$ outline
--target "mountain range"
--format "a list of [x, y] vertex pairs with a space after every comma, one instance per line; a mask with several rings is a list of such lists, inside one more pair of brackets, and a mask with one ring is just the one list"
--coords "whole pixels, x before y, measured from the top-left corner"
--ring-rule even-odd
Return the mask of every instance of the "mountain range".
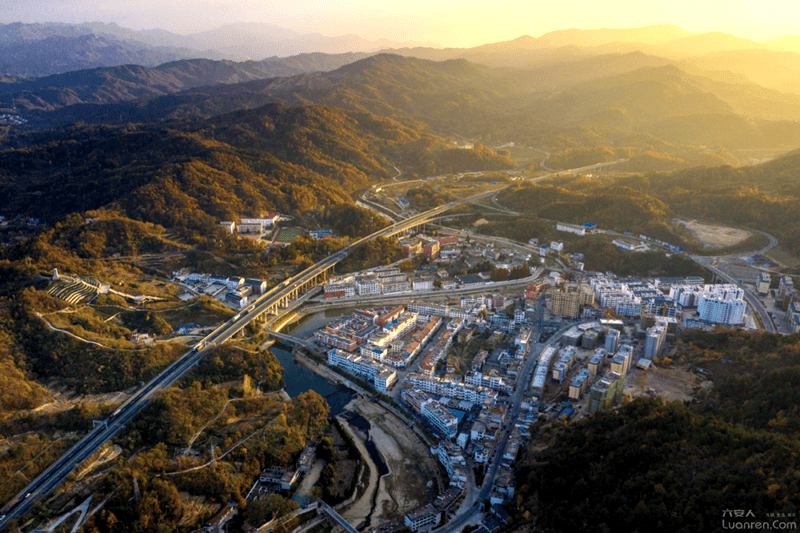
[[0, 84], [0, 102], [22, 108], [30, 122], [41, 127], [80, 120], [98, 123], [150, 122], [194, 116], [211, 116], [278, 102], [288, 105], [327, 105], [389, 117], [417, 129], [429, 129], [439, 135], [549, 145], [554, 137], [589, 134], [594, 144], [611, 145], [638, 143], [670, 143], [674, 145], [701, 145], [734, 149], [800, 145], [800, 103], [795, 96], [758, 85], [743, 77], [728, 79], [691, 73], [672, 60], [637, 52], [579, 58], [526, 69], [493, 68], [462, 59], [434, 61], [393, 54], [363, 55], [334, 55], [314, 54], [253, 62], [218, 61], [201, 59], [175, 61], [152, 68], [130, 65], [71, 72], [33, 80], [11, 80]]
[[47, 23], [26, 24], [18, 22], [0, 25], [0, 74], [17, 76], [40, 77], [74, 70], [132, 64], [152, 67], [168, 61], [197, 58], [243, 61], [290, 56], [316, 52], [329, 54], [389, 52], [432, 60], [463, 59], [492, 66], [530, 67], [534, 65], [596, 55], [637, 51], [676, 60], [716, 53], [750, 50], [800, 53], [800, 37], [787, 36], [764, 42], [758, 42], [719, 32], [696, 34], [673, 25], [658, 25], [639, 28], [611, 29], [572, 29], [549, 32], [537, 38], [525, 35], [509, 41], [486, 44], [470, 48], [445, 48], [427, 43], [398, 42], [384, 39], [370, 41], [356, 35], [328, 36], [317, 34], [303, 34], [271, 24], [249, 23], [231, 24], [191, 35], [179, 35], [163, 30], [133, 30], [113, 24], [96, 22], [79, 24]]
[[178, 35], [162, 30], [131, 30], [114, 24], [90, 23], [76, 25], [62, 24], [34, 24], [13, 23], [0, 26], [0, 74], [31, 77], [38, 77], [78, 70], [131, 64], [152, 67], [171, 61], [196, 58], [249, 61], [321, 52], [331, 54], [347, 54], [351, 52], [374, 52], [384, 49], [412, 46], [422, 43], [385, 40], [370, 41], [355, 35], [329, 37], [318, 34], [301, 34], [272, 25], [251, 23], [233, 24], [191, 35]]
[[[693, 34], [673, 25], [628, 29], [567, 30], [464, 49], [423, 47], [399, 48], [383, 52], [313, 53], [246, 61], [200, 58], [180, 59], [149, 66], [145, 60], [36, 77], [7, 75], [0, 78], [0, 109], [19, 113], [28, 123], [0, 122], [0, 134], [69, 124], [78, 121], [93, 123], [183, 123], [188, 119], [210, 119], [219, 115], [276, 103], [289, 106], [322, 105], [387, 117], [409, 128], [448, 138], [463, 138], [498, 144], [512, 142], [559, 151], [577, 146], [610, 154], [625, 146], [635, 162], [648, 151], [647, 165], [668, 163], [680, 166], [748, 160], [750, 149], [788, 150], [800, 145], [800, 89], [794, 81], [800, 79], [800, 53], [771, 50], [794, 42], [788, 38], [777, 43], [758, 43], [721, 33]], [[154, 57], [191, 51], [179, 46], [205, 46], [225, 37], [236, 47], [251, 38], [292, 39], [293, 33], [273, 26], [245, 25], [204, 33], [202, 44], [159, 30], [138, 32], [111, 25], [10, 25], [0, 26], [0, 47], [22, 46], [34, 50], [41, 42], [58, 40], [86, 62], [93, 55], [67, 42], [118, 47], [117, 63], [125, 53]], [[32, 69], [47, 61], [30, 63]], [[238, 28], [241, 39], [231, 36]], [[630, 170], [641, 169], [629, 162]]]

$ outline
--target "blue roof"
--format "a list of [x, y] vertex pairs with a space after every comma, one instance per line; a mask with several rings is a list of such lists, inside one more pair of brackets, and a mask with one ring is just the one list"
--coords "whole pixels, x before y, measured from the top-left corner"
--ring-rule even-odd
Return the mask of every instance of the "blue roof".
[[586, 228], [593, 228], [597, 226], [597, 224], [590, 222], [588, 222], [582, 225]]

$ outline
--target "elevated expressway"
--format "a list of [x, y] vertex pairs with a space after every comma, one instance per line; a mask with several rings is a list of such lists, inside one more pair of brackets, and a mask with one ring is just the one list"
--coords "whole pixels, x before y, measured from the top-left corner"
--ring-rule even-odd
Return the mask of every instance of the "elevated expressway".
[[379, 237], [391, 237], [428, 222], [443, 213], [462, 203], [489, 196], [496, 191], [489, 192], [454, 201], [395, 223], [355, 242], [268, 291], [248, 307], [217, 328], [138, 391], [103, 421], [97, 421], [92, 430], [30, 483], [0, 510], [0, 530], [4, 529], [9, 521], [23, 516], [35, 502], [55, 489], [82, 463], [121, 430], [160, 391], [170, 386], [188, 371], [212, 348], [224, 343], [254, 321], [281, 314], [293, 300], [326, 280], [330, 270], [356, 248], [364, 243]]

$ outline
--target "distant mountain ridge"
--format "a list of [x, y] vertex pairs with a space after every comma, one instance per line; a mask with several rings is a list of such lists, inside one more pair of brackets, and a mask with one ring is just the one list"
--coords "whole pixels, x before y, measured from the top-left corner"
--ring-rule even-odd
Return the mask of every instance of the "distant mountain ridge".
[[39, 40], [0, 43], [0, 69], [7, 74], [26, 77], [37, 77], [92, 68], [132, 64], [152, 67], [172, 61], [193, 57], [197, 55], [188, 50], [150, 47], [136, 43], [93, 34], [70, 36], [55, 35]]
[[[669, 60], [637, 52], [590, 57], [523, 70], [490, 67], [458, 59], [439, 62], [390, 54], [367, 55], [351, 63], [355, 57], [312, 55], [292, 59], [292, 65], [280, 59], [239, 63], [229, 61], [185, 60], [150, 68], [129, 66], [75, 72], [24, 82], [0, 84], [0, 103], [13, 97], [17, 107], [25, 108], [34, 125], [44, 126], [82, 121], [96, 123], [150, 122], [211, 116], [259, 107], [276, 102], [288, 105], [324, 105], [389, 117], [416, 129], [428, 129], [442, 136], [458, 135], [476, 138], [491, 136], [535, 144], [568, 131], [588, 130], [617, 141], [633, 136], [652, 136], [660, 142], [740, 148], [763, 148], [798, 142], [800, 103], [795, 97], [756, 85], [744, 79], [722, 80], [687, 72]], [[320, 71], [297, 73], [300, 68], [314, 68]], [[786, 122], [781, 128], [769, 121]]]
[[14, 97], [18, 106], [31, 110], [41, 110], [48, 111], [68, 105], [83, 104], [105, 104], [166, 95], [201, 86], [236, 83], [279, 76], [291, 76], [306, 72], [334, 69], [362, 58], [366, 54], [304, 54], [287, 59], [271, 58], [260, 61], [235, 62], [228, 60], [189, 59], [165, 63], [153, 68], [137, 65], [126, 65], [73, 71], [32, 80], [0, 81], [0, 102]]
[[244, 61], [257, 60], [278, 56], [283, 57], [314, 53], [338, 54], [376, 52], [382, 49], [421, 44], [381, 39], [373, 42], [355, 35], [347, 35], [330, 37], [317, 34], [304, 35], [269, 24], [246, 23], [226, 25], [212, 30], [191, 35], [177, 35], [164, 30], [132, 30], [116, 25], [96, 22], [80, 24], [42, 23], [30, 24], [18, 23], [0, 24], [0, 75], [39, 77], [84, 69], [132, 64], [153, 67], [169, 61], [198, 58]]

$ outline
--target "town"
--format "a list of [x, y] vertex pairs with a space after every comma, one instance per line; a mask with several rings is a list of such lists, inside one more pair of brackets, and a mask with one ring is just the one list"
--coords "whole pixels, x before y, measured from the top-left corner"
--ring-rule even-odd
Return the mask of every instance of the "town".
[[[566, 424], [594, 413], [610, 410], [638, 395], [659, 396], [685, 386], [686, 376], [674, 377], [659, 369], [680, 329], [726, 327], [758, 329], [740, 285], [729, 283], [708, 283], [700, 276], [621, 279], [612, 273], [585, 272], [582, 254], [562, 254], [562, 243], [501, 243], [483, 238], [418, 234], [401, 238], [400, 243], [409, 257], [423, 260], [412, 272], [390, 265], [331, 277], [308, 303], [308, 312], [327, 310], [335, 316], [301, 340], [319, 359], [349, 379], [344, 381], [414, 419], [436, 440], [430, 451], [447, 474], [449, 487], [429, 503], [405, 512], [403, 524], [414, 531], [454, 531], [464, 523], [447, 520], [467, 516], [473, 506], [486, 505], [479, 528], [495, 532], [509, 520], [508, 505], [513, 505], [516, 483], [514, 464], [521, 449], [529, 445], [538, 425], [549, 421]], [[751, 290], [772, 299], [787, 312], [792, 328], [798, 328], [797, 298], [790, 277], [781, 277], [778, 289], [770, 292], [770, 274], [760, 273]], [[671, 253], [683, 252], [663, 242], [625, 246], [614, 243], [631, 253], [651, 245]], [[598, 231], [593, 225], [579, 226], [558, 223], [558, 231]]]

